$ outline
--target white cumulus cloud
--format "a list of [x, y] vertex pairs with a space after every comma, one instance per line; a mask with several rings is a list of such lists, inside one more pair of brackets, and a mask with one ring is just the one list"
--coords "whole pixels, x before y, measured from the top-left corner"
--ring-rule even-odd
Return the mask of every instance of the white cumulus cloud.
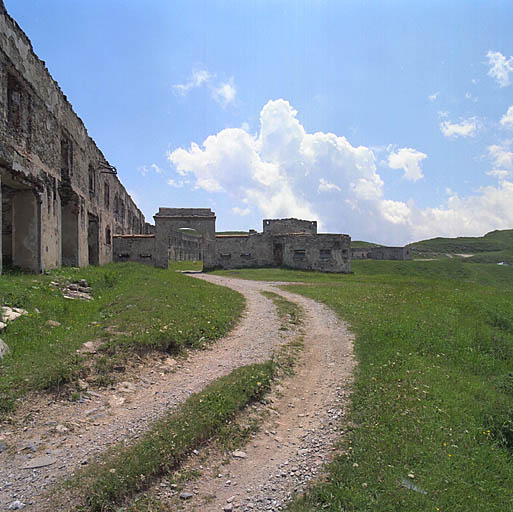
[[505, 127], [509, 128], [513, 128], [513, 105], [508, 108], [508, 109], [506, 113], [502, 117], [500, 121], [500, 124]]
[[473, 137], [476, 135], [478, 126], [477, 125], [477, 118], [473, 117], [462, 121], [458, 123], [453, 123], [449, 121], [444, 121], [440, 123], [440, 128], [444, 136], [456, 138], [461, 137]]
[[235, 100], [236, 94], [236, 88], [233, 84], [233, 77], [229, 82], [221, 83], [212, 89], [212, 96], [218, 103], [224, 107], [231, 103]]
[[433, 102], [438, 98], [439, 94], [439, 92], [436, 92], [428, 96], [429, 101]]
[[323, 178], [320, 178], [319, 182], [318, 191], [318, 192], [341, 191], [341, 189], [338, 185], [329, 182]]
[[404, 173], [403, 177], [408, 180], [413, 181], [417, 181], [424, 178], [420, 164], [427, 156], [426, 154], [411, 148], [400, 148], [399, 150], [389, 155], [389, 166], [393, 169], [403, 169]]
[[495, 168], [500, 169], [513, 169], [513, 152], [509, 151], [510, 144], [504, 143], [500, 145], [495, 144], [488, 147], [489, 155], [493, 162]]
[[232, 213], [242, 216], [246, 216], [251, 212], [250, 208], [246, 208], [234, 207], [232, 209]]
[[490, 77], [494, 78], [500, 87], [505, 87], [511, 84], [510, 74], [513, 74], [513, 57], [506, 58], [501, 52], [491, 50], [487, 52], [488, 63], [490, 67], [488, 73]]
[[[344, 136], [324, 132], [308, 133], [297, 117], [297, 112], [285, 99], [271, 100], [260, 111], [260, 127], [254, 136], [241, 128], [227, 128], [206, 138], [202, 144], [192, 143], [189, 148], [178, 148], [168, 154], [168, 158], [182, 179], [190, 179], [192, 186], [213, 193], [221, 193], [232, 201], [233, 213], [239, 215], [257, 212], [264, 218], [295, 217], [319, 221], [321, 229], [352, 234], [356, 237], [387, 244], [400, 244], [415, 240], [436, 236], [478, 235], [494, 229], [501, 229], [513, 226], [513, 184], [504, 173], [490, 173], [497, 180], [497, 184], [479, 189], [472, 196], [462, 197], [451, 191], [443, 203], [430, 208], [419, 208], [413, 200], [403, 201], [385, 195], [384, 181], [377, 171], [375, 152], [366, 146], [353, 146]], [[404, 172], [404, 176], [413, 180], [422, 178], [421, 162], [427, 157], [424, 153], [410, 148], [393, 149], [388, 162]], [[495, 166], [495, 155], [499, 156], [498, 150], [492, 149], [489, 154]], [[502, 155], [501, 162], [505, 165], [508, 161], [507, 155]], [[508, 147], [498, 145], [507, 153]]]

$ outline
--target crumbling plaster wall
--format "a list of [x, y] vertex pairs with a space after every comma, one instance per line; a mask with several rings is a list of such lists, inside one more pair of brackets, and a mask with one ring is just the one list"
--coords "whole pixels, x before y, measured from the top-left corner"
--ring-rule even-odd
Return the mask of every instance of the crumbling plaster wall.
[[108, 166], [105, 157], [88, 135], [85, 127], [41, 60], [35, 55], [30, 41], [0, 2], [0, 171], [3, 177], [16, 182], [17, 186], [33, 190], [40, 205], [41, 215], [40, 240], [41, 260], [39, 270], [58, 267], [62, 262], [62, 211], [76, 211], [78, 216], [74, 220], [78, 232], [76, 264], [85, 265], [89, 264], [88, 249], [88, 213], [98, 219], [99, 238], [99, 264], [112, 260], [112, 245], [110, 239], [112, 233], [141, 233], [144, 229], [144, 217], [124, 188], [117, 176], [103, 172]]

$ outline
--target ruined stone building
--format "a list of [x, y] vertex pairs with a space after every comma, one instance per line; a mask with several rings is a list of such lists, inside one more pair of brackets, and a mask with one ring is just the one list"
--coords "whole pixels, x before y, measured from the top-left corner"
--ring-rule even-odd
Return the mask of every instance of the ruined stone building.
[[[155, 233], [151, 235], [123, 235], [114, 237], [114, 261], [137, 261], [167, 269], [168, 260], [203, 260], [204, 270], [217, 269], [229, 269], [255, 267], [285, 267], [297, 269], [344, 273], [351, 271], [351, 240], [348, 235], [338, 234], [317, 234], [317, 221], [293, 219], [264, 219], [262, 233], [251, 230], [248, 234], [234, 235], [216, 235], [215, 229], [216, 215], [208, 208], [160, 208], [155, 217]], [[198, 236], [191, 236], [181, 230], [185, 228], [194, 230]]]
[[2, 0], [0, 0], [0, 191], [2, 235], [0, 239], [0, 264], [18, 267], [28, 271], [39, 272], [64, 265], [80, 266], [105, 263], [112, 260], [112, 234], [143, 233], [147, 230], [144, 217], [119, 180], [113, 168], [89, 136], [85, 127], [41, 60], [35, 54], [29, 39], [7, 12]]
[[346, 273], [351, 272], [351, 240], [349, 235], [341, 234], [317, 234], [317, 221], [293, 219], [264, 219], [262, 234], [251, 230], [248, 235], [217, 235], [216, 240], [216, 268], [229, 269], [255, 267], [284, 267], [296, 269]]
[[352, 260], [362, 259], [387, 260], [412, 260], [412, 255], [411, 250], [408, 246], [402, 247], [380, 246], [364, 248], [352, 248]]

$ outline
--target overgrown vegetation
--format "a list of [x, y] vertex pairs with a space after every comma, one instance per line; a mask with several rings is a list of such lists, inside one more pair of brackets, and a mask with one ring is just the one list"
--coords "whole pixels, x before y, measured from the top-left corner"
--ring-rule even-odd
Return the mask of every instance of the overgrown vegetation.
[[447, 510], [456, 511], [481, 510], [500, 511], [513, 509], [513, 373], [511, 364], [513, 356], [513, 271], [505, 266], [469, 264], [460, 261], [446, 260], [425, 262], [403, 262], [369, 261], [353, 262], [354, 275], [335, 276], [275, 269], [241, 271], [238, 276], [271, 280], [306, 281], [310, 286], [293, 285], [287, 289], [326, 303], [349, 322], [356, 335], [355, 349], [359, 363], [352, 398], [351, 429], [341, 446], [341, 454], [329, 468], [327, 479], [290, 507], [294, 511]]
[[197, 448], [224, 429], [234, 415], [249, 403], [261, 399], [269, 389], [273, 377], [274, 367], [272, 362], [242, 367], [208, 385], [203, 391], [193, 395], [175, 412], [160, 420], [143, 436], [128, 447], [121, 444], [103, 457], [101, 461], [81, 473], [71, 484], [81, 495], [85, 504], [78, 509], [84, 511], [114, 511], [122, 501], [148, 488], [156, 478], [174, 469], [193, 449]]
[[[127, 263], [77, 269], [63, 268], [41, 276], [21, 274], [5, 275], [0, 280], [0, 304], [25, 308], [29, 314], [19, 318], [8, 326], [1, 336], [12, 351], [0, 363], [0, 414], [12, 409], [17, 399], [29, 390], [55, 389], [84, 375], [93, 355], [76, 353], [85, 342], [94, 341], [98, 346], [98, 352], [95, 356], [95, 371], [99, 373], [98, 385], [109, 381], [108, 377], [113, 368], [122, 364], [127, 352], [153, 350], [176, 353], [187, 347], [201, 347], [225, 334], [238, 318], [244, 306], [244, 298], [236, 292], [185, 276], [171, 268], [167, 271], [141, 265]], [[65, 299], [59, 289], [50, 283], [74, 282], [84, 278], [91, 287], [94, 299], [90, 301]], [[49, 320], [60, 324], [48, 325]]]

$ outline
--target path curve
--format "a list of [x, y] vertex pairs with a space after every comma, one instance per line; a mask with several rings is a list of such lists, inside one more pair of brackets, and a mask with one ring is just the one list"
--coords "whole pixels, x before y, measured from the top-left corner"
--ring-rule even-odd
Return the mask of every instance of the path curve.
[[[214, 454], [189, 469], [204, 469], [200, 478], [191, 482], [186, 489], [194, 496], [185, 502], [175, 493], [167, 491], [159, 483], [154, 487], [159, 500], [170, 503], [172, 510], [190, 510], [213, 511], [234, 510], [247, 512], [283, 510], [283, 506], [295, 493], [305, 491], [310, 480], [319, 476], [322, 466], [330, 460], [334, 444], [341, 437], [340, 418], [345, 415], [348, 406], [354, 366], [353, 347], [353, 336], [334, 312], [325, 306], [308, 298], [281, 290], [271, 283], [258, 283], [259, 290], [268, 289], [299, 305], [303, 311], [304, 335], [304, 347], [294, 376], [283, 380], [271, 396], [272, 413], [259, 432], [243, 450], [246, 458], [234, 458], [216, 474], [212, 470], [219, 461], [219, 454]], [[213, 275], [202, 275], [202, 279], [229, 287], [240, 286], [239, 281]], [[254, 282], [246, 282], [248, 286], [255, 286]]]
[[[90, 401], [82, 403], [54, 400], [43, 394], [29, 399], [16, 413], [13, 424], [0, 424], [0, 441], [9, 447], [0, 454], [0, 510], [4, 510], [17, 500], [26, 505], [25, 510], [54, 510], [43, 494], [53, 483], [69, 476], [89, 458], [102, 452], [117, 442], [134, 438], [143, 432], [159, 417], [205, 387], [210, 382], [240, 366], [267, 360], [275, 349], [288, 340], [292, 334], [281, 331], [273, 303], [261, 294], [263, 290], [274, 291], [302, 305], [307, 313], [307, 332], [304, 355], [311, 362], [302, 365], [298, 375], [304, 371], [304, 381], [316, 381], [320, 387], [331, 389], [330, 404], [337, 402], [337, 395], [345, 394], [340, 368], [344, 367], [348, 380], [352, 366], [351, 338], [343, 325], [330, 310], [310, 300], [278, 290], [273, 284], [233, 279], [210, 275], [194, 276], [233, 289], [246, 296], [246, 308], [241, 321], [231, 333], [204, 351], [191, 352], [187, 360], [174, 363], [171, 374], [165, 361], [151, 366], [143, 365], [137, 374], [130, 377], [133, 386], [96, 392]], [[323, 410], [324, 405], [312, 400], [300, 430], [305, 435], [321, 435], [322, 431], [316, 431], [317, 418], [323, 421], [331, 414]], [[281, 414], [287, 425], [292, 422], [294, 408], [287, 405]], [[297, 409], [305, 403], [296, 401], [305, 391], [299, 386], [291, 404]], [[25, 469], [42, 458], [54, 462], [47, 466]], [[320, 346], [330, 346], [329, 351], [317, 352], [314, 341], [319, 336]], [[68, 430], [57, 432], [57, 425], [66, 425]], [[329, 367], [336, 376], [328, 377], [326, 371]], [[328, 326], [328, 332], [320, 327], [323, 323]], [[277, 404], [276, 409], [282, 410], [282, 406]]]

